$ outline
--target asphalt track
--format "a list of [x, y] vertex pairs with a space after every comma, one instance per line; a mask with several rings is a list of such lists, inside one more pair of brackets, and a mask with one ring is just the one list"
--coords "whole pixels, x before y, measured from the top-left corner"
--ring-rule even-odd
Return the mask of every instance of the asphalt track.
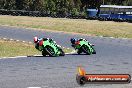
[[92, 37], [84, 35], [73, 34], [69, 34], [61, 32], [57, 33], [58, 32], [50, 32], [42, 31], [28, 30], [30, 29], [25, 30], [24, 28], [17, 28], [2, 26], [0, 26], [0, 37], [4, 37], [9, 38], [22, 40], [27, 41], [32, 41], [32, 40], [34, 36], [45, 37], [53, 38], [57, 43], [65, 47], [67, 47], [71, 48], [69, 40], [73, 37], [78, 38], [85, 38], [95, 45], [95, 48], [97, 52], [97, 54], [88, 56], [89, 55], [77, 55], [75, 54], [67, 55], [64, 57], [30, 57], [24, 58], [4, 59], [0, 59], [0, 88], [26, 88], [30, 87], [51, 88], [132, 88], [132, 83], [128, 84], [89, 84], [82, 86], [84, 87], [80, 86], [76, 83], [76, 80], [77, 66], [81, 65], [82, 66], [86, 69], [87, 73], [99, 73], [97, 74], [104, 73], [112, 73], [114, 74], [119, 73], [124, 73], [132, 75], [132, 39], [118, 39], [112, 38]]

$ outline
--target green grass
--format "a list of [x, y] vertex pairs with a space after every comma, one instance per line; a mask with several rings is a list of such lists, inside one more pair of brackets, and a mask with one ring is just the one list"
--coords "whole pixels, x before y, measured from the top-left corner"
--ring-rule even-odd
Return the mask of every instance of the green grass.
[[34, 47], [32, 44], [24, 43], [20, 42], [10, 41], [0, 40], [0, 57], [8, 57], [17, 56], [30, 55], [39, 54], [39, 53]]
[[119, 38], [117, 37], [132, 38], [132, 23], [122, 22], [105, 21], [90, 20], [80, 19], [72, 19], [60, 18], [56, 18], [40, 17], [34, 17], [18, 16], [0, 16], [0, 25], [5, 25], [14, 26], [30, 28], [36, 28], [36, 30], [43, 30], [60, 31], [76, 33], [80, 33], [83, 34], [99, 36], [114, 37]]
[[[34, 48], [34, 45], [32, 44], [25, 43], [12, 41], [2, 40], [0, 40], [0, 57], [8, 57], [19, 56], [23, 56], [27, 55], [25, 56], [34, 55], [39, 55], [42, 53], [40, 52]], [[67, 53], [72, 51], [73, 50], [69, 49], [64, 48], [64, 52], [66, 52]]]

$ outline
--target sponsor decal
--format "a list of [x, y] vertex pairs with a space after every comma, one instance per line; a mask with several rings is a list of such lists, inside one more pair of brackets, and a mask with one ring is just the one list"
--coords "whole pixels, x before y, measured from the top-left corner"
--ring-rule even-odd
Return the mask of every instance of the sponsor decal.
[[131, 81], [131, 76], [128, 74], [86, 74], [85, 70], [81, 67], [78, 67], [78, 74], [76, 76], [76, 80], [79, 85], [83, 85], [87, 83], [105, 83], [116, 84], [117, 83], [119, 84], [122, 83], [120, 84], [125, 83], [130, 83]]

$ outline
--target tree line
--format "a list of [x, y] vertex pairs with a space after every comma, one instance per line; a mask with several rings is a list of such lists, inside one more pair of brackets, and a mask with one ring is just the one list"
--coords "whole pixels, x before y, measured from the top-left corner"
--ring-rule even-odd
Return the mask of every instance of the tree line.
[[44, 11], [50, 14], [58, 14], [65, 15], [70, 14], [74, 15], [81, 14], [85, 14], [86, 9], [89, 8], [99, 8], [99, 6], [103, 4], [112, 5], [132, 5], [132, 0], [0, 0], [0, 9], [14, 10], [18, 10], [35, 11]]

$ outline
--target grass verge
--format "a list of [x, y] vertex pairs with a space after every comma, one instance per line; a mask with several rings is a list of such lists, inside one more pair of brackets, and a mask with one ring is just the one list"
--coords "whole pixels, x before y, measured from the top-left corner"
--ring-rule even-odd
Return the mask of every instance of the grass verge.
[[[0, 40], [0, 57], [6, 57], [21, 56], [26, 56], [35, 55], [39, 55], [42, 53], [40, 52], [39, 51], [35, 49], [33, 44], [31, 44], [20, 42], [11, 41], [5, 40]], [[68, 53], [72, 51], [73, 50], [64, 48], [64, 52]]]
[[84, 34], [100, 36], [113, 37], [117, 38], [119, 37], [128, 38], [132, 38], [132, 25], [131, 23], [121, 22], [104, 21], [91, 20], [79, 19], [72, 19], [60, 18], [56, 18], [40, 17], [34, 17], [18, 16], [0, 16], [0, 25], [5, 25], [14, 26], [30, 28], [35, 28], [41, 30], [47, 30], [60, 31], [69, 32], [80, 33]]

